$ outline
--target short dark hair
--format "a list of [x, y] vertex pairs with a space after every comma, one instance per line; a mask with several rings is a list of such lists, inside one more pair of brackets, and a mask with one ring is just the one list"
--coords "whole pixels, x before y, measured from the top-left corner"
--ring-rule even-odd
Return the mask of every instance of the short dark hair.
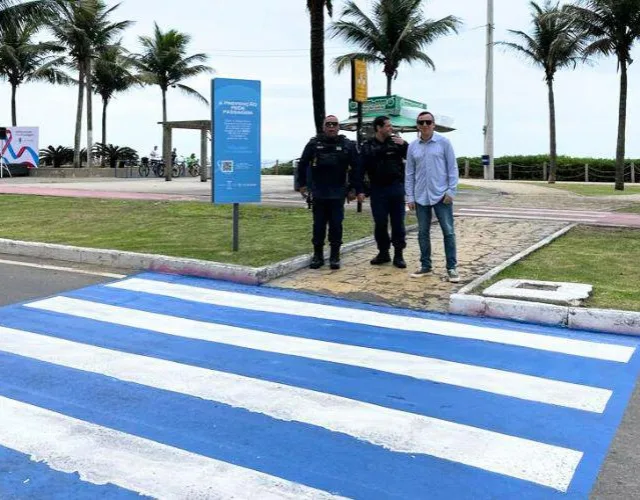
[[374, 119], [373, 124], [374, 131], [377, 132], [378, 128], [380, 128], [384, 127], [385, 123], [385, 122], [390, 120], [391, 119], [387, 116], [381, 115], [383, 116], [378, 116]]
[[420, 112], [418, 116], [417, 117], [416, 121], [420, 120], [420, 117], [426, 115], [426, 114], [430, 115], [433, 122], [435, 123], [435, 118], [433, 114], [429, 111], [425, 110], [425, 111]]

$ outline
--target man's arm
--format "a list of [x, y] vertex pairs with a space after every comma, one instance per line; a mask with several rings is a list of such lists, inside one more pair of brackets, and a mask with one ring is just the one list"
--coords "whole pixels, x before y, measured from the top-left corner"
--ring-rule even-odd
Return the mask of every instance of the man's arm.
[[447, 188], [446, 195], [453, 199], [457, 192], [457, 187], [459, 179], [459, 170], [455, 154], [451, 143], [447, 140], [445, 150], [445, 159], [447, 171]]
[[312, 146], [309, 142], [305, 147], [301, 156], [298, 166], [298, 185], [300, 190], [307, 188], [307, 174], [308, 170], [312, 157]]
[[415, 176], [416, 166], [415, 161], [412, 154], [412, 150], [411, 146], [408, 146], [406, 162], [405, 169], [405, 194], [407, 203], [411, 204], [415, 203]]
[[351, 168], [351, 172], [350, 176], [351, 180], [351, 185], [355, 190], [357, 194], [363, 193], [363, 179], [364, 175], [363, 164], [363, 157], [358, 151], [356, 143], [352, 141], [349, 145], [349, 161]]

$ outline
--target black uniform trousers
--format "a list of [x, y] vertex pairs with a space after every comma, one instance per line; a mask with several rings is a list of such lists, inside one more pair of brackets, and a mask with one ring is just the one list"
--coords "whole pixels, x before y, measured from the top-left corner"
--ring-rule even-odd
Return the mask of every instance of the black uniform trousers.
[[[374, 234], [377, 245], [379, 251], [384, 252], [389, 251], [391, 244], [395, 248], [401, 250], [406, 247], [406, 238], [405, 219], [406, 211], [404, 185], [393, 185], [391, 186], [372, 186], [370, 198], [371, 208], [375, 226]], [[389, 221], [391, 226], [391, 238], [388, 229]]]
[[345, 198], [340, 198], [336, 199], [330, 198], [313, 198], [313, 233], [312, 242], [314, 246], [320, 246], [324, 245], [328, 226], [328, 238], [330, 246], [339, 246], [342, 244], [343, 230], [344, 208]]

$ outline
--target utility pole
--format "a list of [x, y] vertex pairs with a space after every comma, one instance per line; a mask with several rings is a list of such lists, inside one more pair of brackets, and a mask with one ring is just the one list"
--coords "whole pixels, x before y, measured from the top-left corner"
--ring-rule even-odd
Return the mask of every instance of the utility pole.
[[484, 172], [484, 179], [494, 180], [494, 165], [493, 138], [494, 134], [493, 117], [493, 49], [494, 43], [493, 39], [494, 25], [493, 0], [487, 0], [487, 23], [486, 68], [485, 99], [485, 122], [483, 130], [484, 134], [484, 154], [483, 158]]

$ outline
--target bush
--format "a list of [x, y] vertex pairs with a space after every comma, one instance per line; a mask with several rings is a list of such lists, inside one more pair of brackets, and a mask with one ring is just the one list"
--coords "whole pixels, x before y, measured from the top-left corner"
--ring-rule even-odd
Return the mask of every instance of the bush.
[[[589, 180], [593, 182], [615, 182], [615, 160], [610, 159], [557, 156], [557, 180], [576, 181], [585, 181], [585, 165], [589, 165]], [[509, 178], [508, 165], [512, 164], [512, 180], [543, 180], [543, 163], [547, 162], [547, 176], [549, 168], [549, 155], [530, 155], [526, 156], [505, 156], [494, 158], [494, 179], [505, 180]], [[465, 160], [469, 160], [469, 178], [484, 178], [484, 168], [480, 157], [458, 157], [459, 176], [464, 177]], [[627, 182], [631, 180], [630, 169], [630, 164], [635, 164], [636, 172], [636, 178], [640, 178], [640, 159], [628, 159], [625, 177]]]
[[[277, 175], [293, 175], [293, 160], [287, 161], [289, 162], [279, 164], [277, 170]], [[275, 166], [262, 169], [261, 173], [264, 175], [276, 175], [276, 170]]]

